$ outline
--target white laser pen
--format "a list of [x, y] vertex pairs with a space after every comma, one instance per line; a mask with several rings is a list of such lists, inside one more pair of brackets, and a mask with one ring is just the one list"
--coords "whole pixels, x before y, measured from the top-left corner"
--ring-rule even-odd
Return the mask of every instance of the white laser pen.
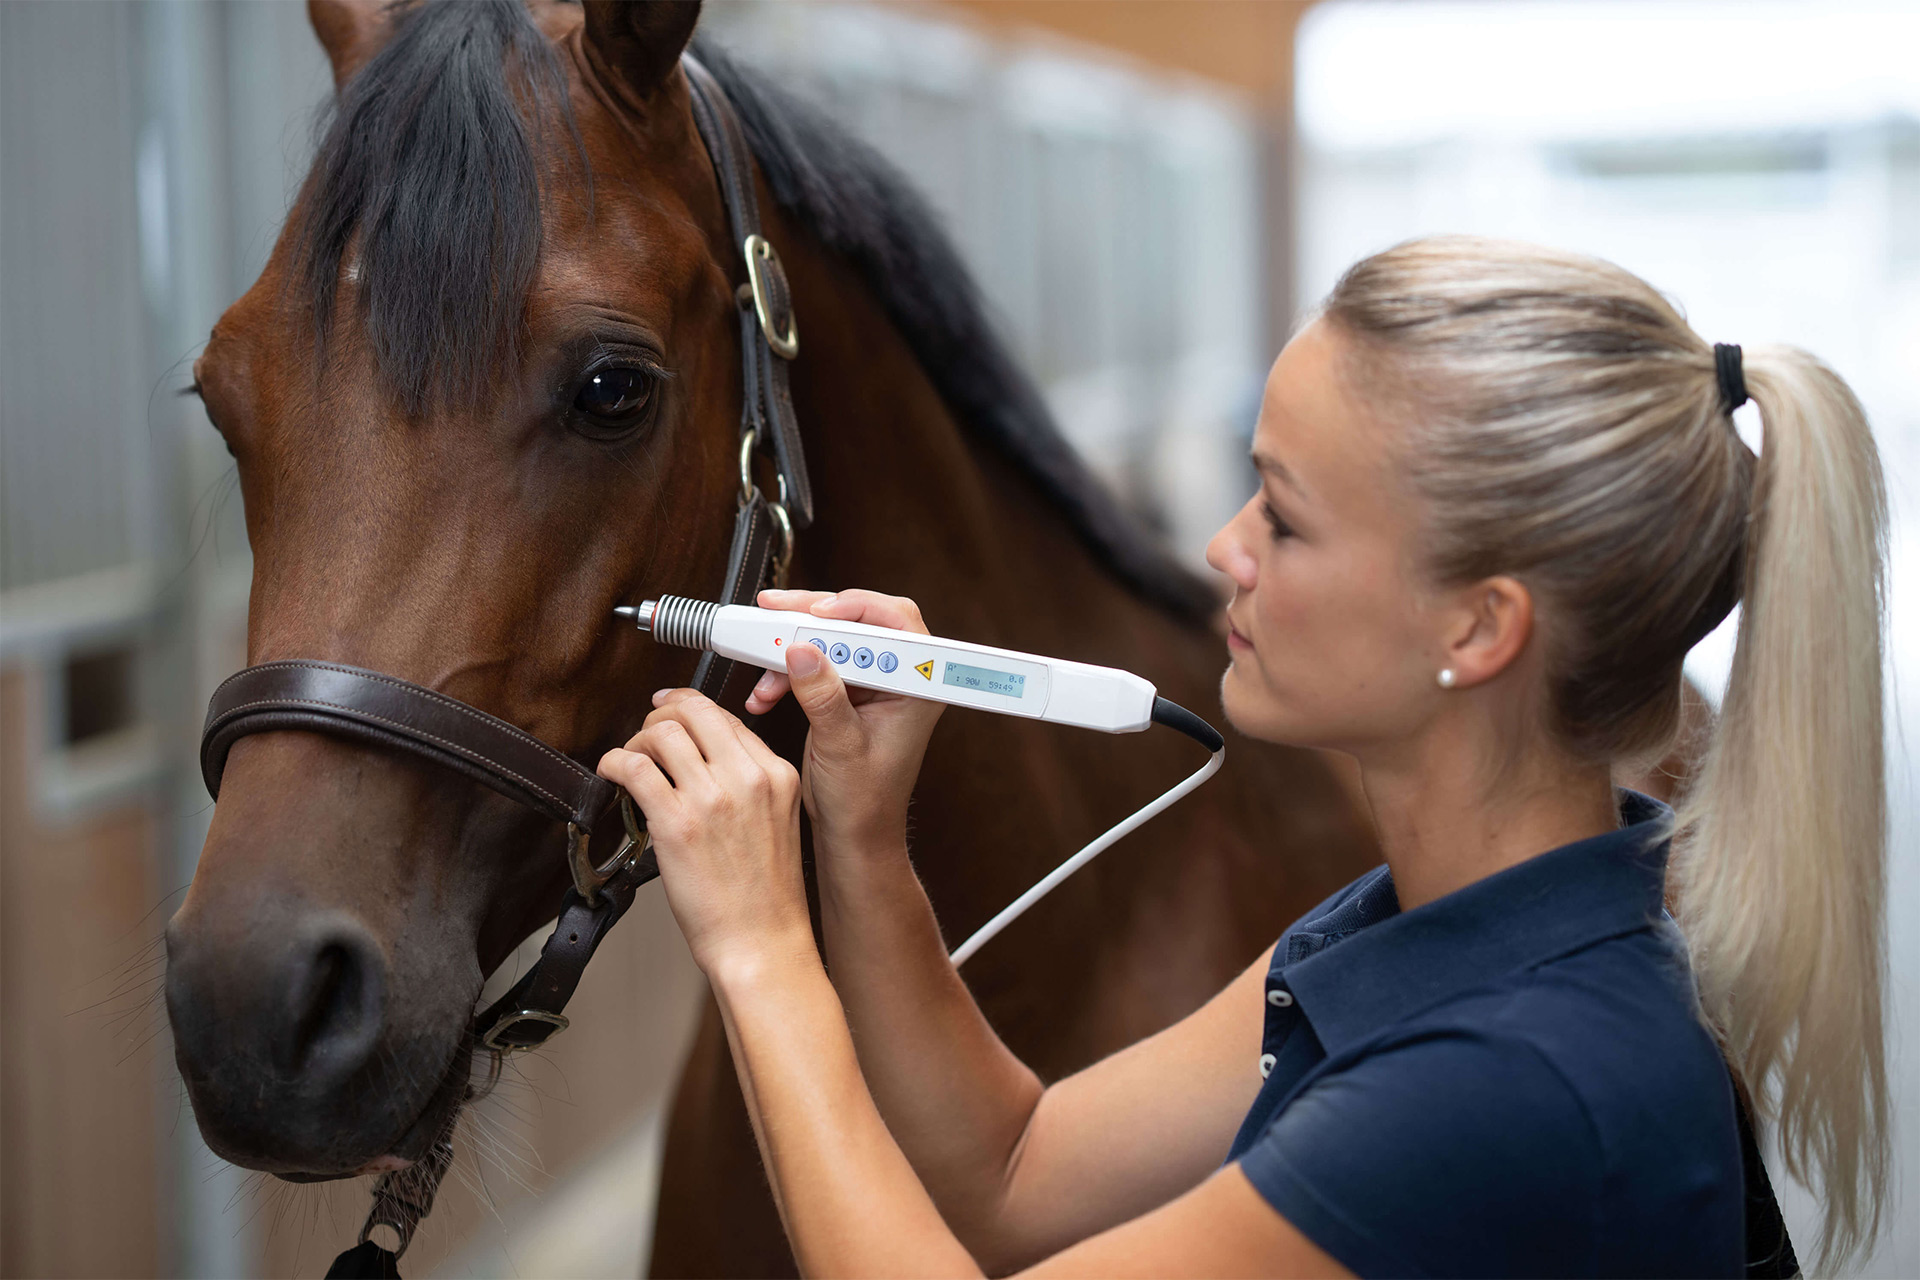
[[787, 653], [797, 644], [810, 644], [823, 653], [849, 685], [1113, 733], [1139, 732], [1158, 722], [1191, 737], [1209, 750], [1211, 758], [1198, 771], [1097, 838], [1020, 896], [952, 952], [952, 963], [959, 965], [1047, 893], [1111, 845], [1178, 801], [1218, 771], [1224, 759], [1224, 739], [1211, 725], [1179, 705], [1158, 696], [1151, 682], [1122, 670], [859, 623], [824, 620], [806, 613], [665, 597], [614, 610], [661, 643], [704, 650], [754, 666], [785, 672]]

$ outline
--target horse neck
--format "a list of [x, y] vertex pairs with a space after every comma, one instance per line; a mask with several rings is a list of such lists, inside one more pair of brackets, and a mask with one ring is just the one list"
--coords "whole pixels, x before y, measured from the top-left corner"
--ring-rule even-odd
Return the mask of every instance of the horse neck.
[[795, 405], [816, 494], [816, 522], [799, 537], [795, 584], [826, 588], [863, 586], [916, 597], [934, 630], [975, 640], [1124, 667], [1154, 656], [1173, 667], [1163, 674], [1208, 686], [1218, 678], [1220, 643], [1203, 628], [1176, 619], [1134, 594], [1101, 564], [1070, 522], [1015, 463], [959, 425], [901, 335], [850, 268], [801, 238], [788, 237], [796, 248], [786, 254], [803, 335], [801, 354], [791, 368]]

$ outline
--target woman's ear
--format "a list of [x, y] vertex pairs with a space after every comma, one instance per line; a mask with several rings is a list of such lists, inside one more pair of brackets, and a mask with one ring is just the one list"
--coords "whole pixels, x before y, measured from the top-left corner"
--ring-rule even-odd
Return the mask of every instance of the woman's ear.
[[1530, 590], [1516, 578], [1504, 575], [1488, 578], [1463, 589], [1458, 596], [1458, 622], [1447, 648], [1445, 667], [1453, 672], [1452, 688], [1464, 688], [1490, 680], [1509, 667], [1526, 648], [1534, 628], [1534, 609]]
[[394, 13], [399, 7], [390, 0], [308, 0], [309, 20], [331, 64], [336, 91], [382, 48], [392, 36]]
[[585, 0], [584, 47], [596, 70], [609, 86], [622, 87], [635, 105], [640, 105], [669, 76], [692, 36], [701, 10], [700, 0]]

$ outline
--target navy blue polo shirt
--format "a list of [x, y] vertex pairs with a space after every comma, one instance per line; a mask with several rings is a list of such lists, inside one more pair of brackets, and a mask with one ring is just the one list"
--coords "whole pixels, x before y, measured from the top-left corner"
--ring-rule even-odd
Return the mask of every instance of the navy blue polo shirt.
[[1682, 940], [1662, 906], [1670, 810], [1639, 793], [1621, 792], [1623, 828], [1558, 848], [1403, 914], [1386, 867], [1366, 874], [1303, 917], [1279, 941], [1271, 963], [1260, 1069], [1266, 1079], [1228, 1155], [1287, 1221], [1358, 1275], [1737, 1276], [1745, 1274], [1742, 1161], [1730, 1080], [1716, 1045], [1700, 1022]]

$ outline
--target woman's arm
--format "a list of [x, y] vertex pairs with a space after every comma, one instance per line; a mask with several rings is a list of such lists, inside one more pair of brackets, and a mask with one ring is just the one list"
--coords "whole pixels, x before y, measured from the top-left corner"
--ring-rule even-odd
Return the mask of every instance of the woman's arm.
[[[608, 753], [601, 769], [631, 789], [649, 817], [670, 904], [719, 1002], [750, 1114], [795, 1255], [807, 1274], [866, 1275], [981, 1274], [978, 1265], [945, 1222], [883, 1121], [860, 1073], [847, 1023], [814, 947], [798, 865], [798, 781], [793, 770], [729, 715], [703, 698], [689, 697], [656, 714], [628, 750]], [[1077, 1246], [1047, 1265], [1059, 1274], [1108, 1274], [1137, 1268], [1161, 1274], [1313, 1269], [1323, 1260], [1250, 1192], [1237, 1194], [1234, 1174], [1216, 1176], [1191, 1195]], [[1099, 1187], [1100, 1150], [1063, 1141], [1050, 1195], [1067, 1204]], [[1181, 1040], [1170, 1033], [1081, 1076], [1083, 1103], [1097, 1093], [1086, 1082], [1119, 1078]], [[1106, 1108], [1106, 1140], [1130, 1124], [1155, 1128], [1152, 1106], [1123, 1115]], [[1152, 1100], [1179, 1077], [1155, 1073]], [[1090, 1185], [1075, 1185], [1073, 1157]], [[1223, 1012], [1212, 1005], [1191, 1023]], [[1013, 1160], [1016, 1180], [1028, 1157]]]
[[1267, 956], [1263, 954], [1223, 991], [1183, 1021], [1046, 1089], [995, 1035], [947, 958], [927, 900], [902, 851], [822, 866], [815, 846], [828, 960], [877, 1109], [960, 1241], [993, 1273], [1014, 1269], [1165, 1203], [1216, 1170], [1257, 1091]]
[[[1202, 1010], [1178, 1025], [1049, 1089], [1003, 1045], [951, 965], [929, 902], [908, 860], [904, 837], [907, 802], [939, 704], [848, 689], [828, 663], [800, 653], [791, 688], [813, 725], [803, 770], [803, 793], [814, 822], [814, 849], [828, 965], [877, 1108], [948, 1223], [990, 1270], [1017, 1266], [1156, 1206], [1197, 1183], [1216, 1167], [1257, 1089], [1264, 958]], [[918, 610], [910, 600], [851, 590], [835, 596], [798, 592], [762, 594], [762, 605], [926, 633]], [[788, 679], [771, 673], [757, 687], [748, 709], [765, 710], [787, 691]]]
[[[848, 1276], [982, 1275], [980, 1264], [965, 1249], [916, 1178], [866, 1090], [837, 1001], [807, 937], [787, 944], [801, 948], [789, 955], [744, 956], [711, 974], [764, 1158], [802, 1274]], [[1231, 1165], [1171, 1201], [1078, 1242], [1039, 1263], [1030, 1274], [1048, 1276], [1347, 1276], [1348, 1272], [1276, 1213]], [[1093, 1184], [1055, 1176], [1044, 1193], [1071, 1215], [1079, 1198], [1098, 1198], [1102, 1178], [1097, 1153], [1081, 1145], [1082, 1161], [1067, 1160], [1051, 1173], [1078, 1174]], [[1155, 1129], [1150, 1108], [1133, 1115]]]
[[978, 1276], [984, 1274], [945, 1222], [881, 1118], [862, 1077], [840, 1004], [821, 964], [810, 931], [784, 943], [730, 957], [708, 970], [745, 1098], [787, 1234], [803, 1276]]

